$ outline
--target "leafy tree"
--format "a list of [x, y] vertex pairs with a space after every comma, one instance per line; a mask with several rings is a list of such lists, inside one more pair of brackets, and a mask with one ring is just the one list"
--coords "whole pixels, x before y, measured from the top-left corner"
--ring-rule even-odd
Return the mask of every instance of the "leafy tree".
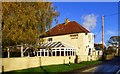
[[111, 53], [114, 53], [118, 50], [116, 49], [120, 50], [120, 46], [119, 48], [120, 44], [119, 45], [120, 40], [120, 36], [114, 36], [110, 37], [110, 38], [107, 43], [108, 49], [107, 51]]
[[113, 49], [117, 47], [112, 46], [109, 46], [108, 49], [107, 51], [106, 49], [106, 53], [110, 54], [115, 53], [117, 52]]
[[16, 45], [16, 44], [27, 43], [32, 44], [36, 43], [37, 40], [38, 42], [39, 35], [44, 34], [46, 30], [48, 30], [51, 26], [51, 25], [53, 18], [55, 18], [59, 15], [57, 11], [54, 9], [56, 9], [52, 4], [51, 2], [3, 2], [2, 5], [2, 13], [3, 11], [2, 20], [2, 42], [3, 46]]
[[120, 36], [114, 36], [110, 37], [110, 38], [107, 43], [107, 46], [110, 47], [115, 46], [113, 47], [118, 47], [119, 45]]

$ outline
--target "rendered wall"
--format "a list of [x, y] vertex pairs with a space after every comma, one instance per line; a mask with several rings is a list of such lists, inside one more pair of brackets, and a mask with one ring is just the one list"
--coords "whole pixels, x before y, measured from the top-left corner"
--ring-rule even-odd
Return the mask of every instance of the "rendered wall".
[[[74, 63], [75, 59], [75, 56], [71, 56], [70, 55], [71, 59], [69, 59], [69, 56], [58, 56], [60, 57], [56, 56], [52, 56], [54, 57], [30, 57], [16, 58], [0, 58], [0, 62], [2, 59], [2, 64], [4, 72], [9, 71], [18, 70], [32, 68], [37, 67], [50, 65], [61, 64], [65, 64], [69, 63], [69, 61], [72, 63]], [[0, 70], [2, 70], [2, 67], [0, 67], [1, 69]]]
[[82, 55], [80, 56], [79, 57], [79, 62], [84, 61], [93, 61], [97, 60], [101, 58], [101, 55], [97, 56], [99, 55], [89, 55], [91, 56], [86, 55]]
[[[86, 61], [86, 59], [84, 58], [87, 58], [89, 49], [90, 47], [92, 49], [91, 54], [91, 55], [94, 53], [92, 53], [94, 49], [95, 51], [94, 46], [94, 35], [91, 33], [86, 33], [88, 34], [84, 33], [74, 33], [77, 34], [78, 34], [78, 38], [77, 39], [73, 39], [69, 36], [71, 35], [75, 35], [73, 34], [70, 34], [57, 36], [45, 37], [44, 39], [44, 43], [47, 43], [48, 42], [48, 38], [52, 38], [53, 43], [54, 42], [58, 42], [59, 41], [65, 43], [70, 46], [76, 48], [77, 52], [76, 50], [77, 55], [81, 56], [80, 57], [80, 60]], [[85, 55], [86, 57], [84, 57]]]

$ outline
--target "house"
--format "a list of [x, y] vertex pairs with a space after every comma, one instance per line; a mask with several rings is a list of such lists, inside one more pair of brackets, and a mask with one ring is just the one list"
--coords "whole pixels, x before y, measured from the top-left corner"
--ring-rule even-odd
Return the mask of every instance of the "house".
[[106, 49], [111, 50], [112, 48], [112, 51], [116, 51], [115, 54], [116, 55], [120, 55], [120, 43], [119, 45], [120, 41], [120, 36], [111, 36], [109, 40], [108, 41], [108, 48]]
[[[102, 49], [102, 44], [94, 44], [94, 46], [96, 50], [95, 51], [95, 55], [99, 55], [97, 56], [102, 57], [103, 54]], [[106, 48], [105, 45], [104, 47]]]
[[94, 58], [93, 59], [94, 53], [93, 51], [95, 50], [94, 47], [94, 34], [92, 33], [82, 26], [75, 21], [69, 21], [67, 18], [64, 23], [56, 25], [56, 26], [52, 28], [48, 31], [47, 30], [46, 35], [43, 36], [44, 41], [44, 45], [45, 43], [58, 42], [62, 42], [62, 43], [75, 49], [75, 55], [77, 56], [78, 60], [78, 62], [83, 61], [97, 60]]

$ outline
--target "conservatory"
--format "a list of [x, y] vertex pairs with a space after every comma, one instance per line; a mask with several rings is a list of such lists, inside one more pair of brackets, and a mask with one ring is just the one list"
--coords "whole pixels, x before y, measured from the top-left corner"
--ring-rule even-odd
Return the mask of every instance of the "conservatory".
[[76, 49], [65, 44], [61, 42], [47, 42], [49, 43], [45, 43], [39, 46], [41, 47], [37, 49], [39, 50], [36, 51], [36, 56], [75, 56], [76, 52], [75, 51]]

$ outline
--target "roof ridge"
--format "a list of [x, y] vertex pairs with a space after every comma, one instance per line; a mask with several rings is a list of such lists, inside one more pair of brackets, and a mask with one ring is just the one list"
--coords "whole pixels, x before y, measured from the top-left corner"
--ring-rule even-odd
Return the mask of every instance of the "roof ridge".
[[80, 24], [75, 21], [73, 21], [79, 25], [79, 27], [83, 27], [80, 29], [84, 29], [83, 28], [90, 32], [89, 30], [85, 28]]
[[90, 33], [88, 30], [81, 25], [75, 21], [71, 21], [67, 23], [68, 24], [62, 23], [57, 25], [52, 28], [46, 32], [48, 35], [49, 36], [64, 35], [65, 34], [80, 33]]

